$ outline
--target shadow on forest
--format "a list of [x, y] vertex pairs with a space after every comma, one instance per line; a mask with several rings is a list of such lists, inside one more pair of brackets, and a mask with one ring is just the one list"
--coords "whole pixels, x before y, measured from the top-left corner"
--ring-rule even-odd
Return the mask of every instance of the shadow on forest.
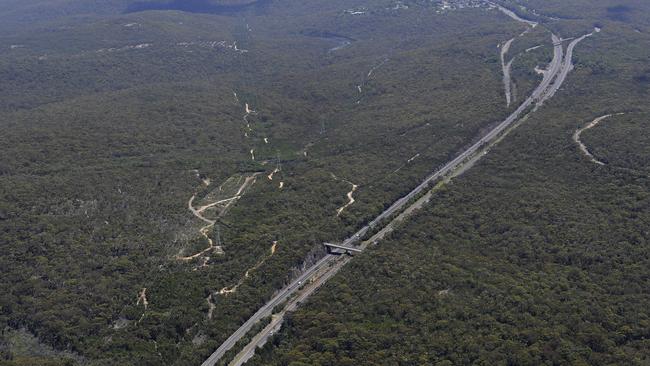
[[238, 4], [219, 4], [209, 0], [176, 0], [166, 1], [141, 1], [133, 3], [126, 8], [125, 13], [131, 13], [152, 10], [174, 10], [195, 13], [203, 13], [225, 15], [235, 15], [239, 13], [251, 10], [257, 13], [263, 13], [273, 0], [256, 0]]
[[630, 19], [629, 15], [632, 10], [631, 8], [625, 5], [618, 5], [612, 6], [607, 8], [607, 18], [617, 21], [628, 22]]

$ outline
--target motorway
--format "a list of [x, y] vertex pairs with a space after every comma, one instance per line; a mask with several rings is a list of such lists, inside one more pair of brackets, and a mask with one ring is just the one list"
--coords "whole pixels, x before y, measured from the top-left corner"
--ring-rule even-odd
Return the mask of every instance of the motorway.
[[[568, 46], [566, 56], [563, 61], [563, 50], [561, 39], [553, 33], [554, 56], [545, 73], [541, 82], [528, 98], [513, 112], [509, 116], [471, 146], [429, 176], [409, 193], [395, 202], [368, 224], [342, 242], [342, 246], [353, 246], [370, 230], [377, 227], [385, 220], [401, 212], [402, 217], [414, 207], [428, 200], [428, 194], [409, 205], [412, 199], [429, 189], [434, 182], [462, 167], [470, 157], [473, 163], [485, 154], [476, 154], [496, 141], [499, 136], [521, 118], [530, 107], [536, 109], [559, 89], [572, 67], [572, 52], [577, 43], [591, 34], [576, 39]], [[328, 254], [306, 270], [303, 274], [282, 289], [253, 315], [238, 329], [201, 365], [212, 366], [262, 319], [271, 315], [274, 308], [297, 293], [297, 298], [290, 300], [281, 312], [272, 320], [272, 324], [256, 335], [253, 339], [235, 359], [230, 365], [242, 365], [254, 352], [255, 348], [263, 344], [268, 338], [281, 324], [282, 315], [298, 306], [300, 302], [308, 297], [323, 283], [337, 273], [339, 269], [349, 261], [351, 257]], [[361, 249], [381, 238], [385, 232], [390, 231], [397, 220], [393, 220], [381, 228], [381, 230], [370, 239], [360, 244]]]
[[559, 74], [556, 79], [556, 80], [551, 89], [547, 94], [547, 99], [552, 97], [557, 91], [563, 83], [569, 73], [573, 69], [572, 58], [573, 52], [578, 43], [588, 37], [592, 36], [596, 32], [600, 31], [597, 27], [594, 32], [586, 34], [582, 36], [571, 41], [567, 48], [566, 57], [565, 57]]
[[215, 365], [218, 360], [222, 357], [224, 353], [231, 349], [254, 325], [264, 318], [271, 315], [273, 308], [286, 300], [304, 283], [312, 278], [314, 274], [321, 269], [326, 267], [338, 257], [331, 255], [327, 255], [317, 262], [296, 279], [284, 288], [254, 314], [221, 345], [202, 365], [207, 366]]

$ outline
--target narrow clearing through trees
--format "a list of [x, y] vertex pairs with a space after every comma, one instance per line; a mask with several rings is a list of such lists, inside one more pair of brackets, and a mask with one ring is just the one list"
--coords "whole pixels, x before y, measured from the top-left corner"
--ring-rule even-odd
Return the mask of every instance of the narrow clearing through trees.
[[347, 193], [346, 197], [348, 198], [348, 202], [337, 210], [337, 216], [340, 216], [344, 210], [355, 202], [355, 200], [353, 197], [353, 193], [357, 190], [358, 186], [348, 181], [344, 181], [347, 183], [351, 185], [351, 190]]
[[625, 113], [619, 113], [617, 114], [609, 114], [599, 117], [595, 119], [584, 127], [577, 130], [575, 132], [573, 135], [573, 139], [578, 145], [583, 154], [592, 162], [599, 165], [606, 165], [605, 163], [597, 159], [593, 156], [586, 146], [580, 139], [581, 133], [596, 126], [602, 121], [612, 116], [617, 115], [622, 115]]
[[[210, 233], [218, 219], [209, 219], [202, 214], [207, 210], [222, 205], [221, 211], [217, 218], [222, 216], [232, 204], [241, 198], [245, 190], [254, 183], [257, 173], [245, 178], [243, 183], [239, 187], [236, 193], [231, 197], [215, 201], [199, 207], [195, 207], [193, 203], [196, 198], [196, 193], [192, 195], [188, 202], [188, 208], [192, 213], [196, 217], [208, 224], [199, 229], [199, 233], [207, 240], [208, 244], [207, 248], [189, 256], [176, 255], [176, 259], [182, 261], [191, 261], [198, 258], [202, 258], [202, 263], [198, 268], [206, 266], [210, 258], [209, 253], [224, 254], [223, 250], [220, 245], [215, 244], [213, 239], [210, 237]], [[218, 188], [221, 191], [223, 184]]]
[[[359, 186], [347, 180], [343, 179], [341, 180], [343, 181], [351, 186], [351, 189], [346, 195], [348, 202], [342, 206], [337, 209], [337, 213], [336, 215], [337, 217], [341, 215], [344, 210], [355, 202], [353, 195]], [[338, 181], [339, 179], [335, 174], [331, 173], [330, 174], [333, 179]]]
[[274, 241], [270, 249], [270, 254], [265, 257], [252, 267], [247, 270], [242, 278], [240, 278], [238, 282], [234, 285], [230, 287], [225, 287], [218, 291], [218, 294], [223, 295], [227, 295], [236, 292], [239, 287], [244, 283], [244, 281], [250, 277], [250, 273], [256, 270], [270, 258], [274, 255], [277, 249], [278, 242]]

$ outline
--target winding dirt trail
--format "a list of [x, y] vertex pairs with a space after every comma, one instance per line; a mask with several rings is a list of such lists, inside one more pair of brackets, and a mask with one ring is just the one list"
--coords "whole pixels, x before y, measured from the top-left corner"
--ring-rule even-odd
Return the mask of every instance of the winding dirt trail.
[[346, 180], [344, 180], [344, 181], [352, 186], [351, 190], [347, 194], [348, 202], [344, 205], [341, 207], [337, 209], [337, 217], [341, 215], [341, 214], [344, 210], [355, 202], [355, 200], [353, 196], [353, 194], [357, 189], [358, 187], [359, 186]]
[[544, 46], [542, 45], [536, 45], [538, 46], [534, 46], [526, 49], [525, 52], [527, 53], [540, 48]]
[[366, 78], [368, 79], [372, 76], [374, 72], [385, 64], [389, 61], [389, 59], [388, 57], [384, 57], [381, 62], [371, 68], [367, 74]]
[[573, 139], [578, 145], [583, 154], [592, 162], [599, 165], [605, 165], [607, 164], [595, 158], [588, 149], [584, 143], [580, 140], [580, 136], [583, 132], [596, 126], [602, 121], [612, 116], [617, 115], [622, 115], [625, 113], [620, 113], [616, 114], [608, 114], [597, 118], [590, 122], [586, 126], [575, 131], [573, 135]]
[[372, 66], [363, 79], [361, 83], [356, 86], [357, 90], [360, 95], [358, 99], [356, 100], [355, 104], [360, 104], [363, 94], [363, 90], [370, 80], [375, 72], [384, 65], [390, 60], [388, 56], [384, 56], [380, 62]]
[[245, 280], [249, 278], [251, 272], [255, 271], [276, 253], [278, 242], [274, 240], [270, 249], [270, 254], [266, 256], [256, 264], [252, 267], [247, 270], [246, 271], [243, 277], [239, 279], [235, 285], [229, 287], [225, 287], [218, 291], [218, 295], [228, 295], [236, 292], [239, 287], [243, 284]]
[[213, 313], [216, 308], [216, 306], [214, 303], [213, 299], [213, 295], [212, 293], [206, 298], [206, 302], [208, 303], [208, 309], [207, 318], [211, 320], [213, 316]]
[[[245, 124], [245, 128], [244, 135], [245, 138], [249, 138], [251, 133], [253, 132], [253, 128], [251, 127], [251, 123], [249, 120], [249, 116], [257, 114], [257, 111], [252, 108], [248, 102], [244, 102], [244, 114], [242, 119]], [[255, 161], [255, 146], [250, 147], [250, 156], [252, 161]], [[268, 137], [265, 137], [263, 140], [265, 144], [269, 143]], [[240, 101], [235, 92], [235, 96], [238, 102]]]
[[244, 134], [245, 137], [249, 137], [249, 132], [252, 132], [252, 129], [250, 123], [248, 119], [249, 116], [257, 114], [257, 111], [256, 111], [252, 109], [251, 108], [248, 103], [245, 103], [244, 110], [245, 113], [242, 118], [246, 126], [246, 131]]
[[223, 199], [198, 207], [198, 208], [194, 206], [193, 202], [196, 197], [196, 194], [192, 195], [188, 202], [188, 209], [192, 212], [194, 216], [208, 224], [199, 229], [199, 233], [207, 240], [208, 244], [207, 248], [194, 254], [187, 256], [176, 255], [176, 259], [182, 261], [191, 261], [198, 258], [202, 258], [202, 264], [197, 268], [205, 267], [210, 258], [207, 254], [213, 252], [217, 254], [224, 254], [223, 250], [220, 246], [215, 244], [209, 233], [216, 223], [217, 220], [206, 218], [203, 214], [206, 210], [221, 204], [225, 204], [222, 211], [225, 213], [230, 206], [236, 201], [242, 197], [244, 190], [254, 183], [257, 174], [246, 177], [246, 178], [233, 197]]
[[137, 305], [143, 304], [144, 310], [147, 310], [149, 304], [148, 300], [146, 296], [146, 292], [147, 288], [145, 287], [140, 291], [136, 304]]
[[[351, 191], [348, 192], [346, 196], [348, 198], [348, 202], [344, 205], [341, 207], [337, 209], [337, 213], [336, 215], [337, 217], [349, 206], [355, 202], [355, 200], [353, 196], [353, 194], [357, 189], [358, 187], [359, 186], [347, 180], [343, 179], [340, 180], [344, 181], [352, 186]], [[338, 181], [339, 179], [335, 174], [330, 172], [331, 177], [335, 180]]]
[[413, 157], [412, 157], [407, 160], [407, 163], [410, 163], [416, 159], [420, 156], [420, 153], [415, 154]]
[[213, 241], [208, 234], [211, 228], [215, 225], [216, 221], [206, 218], [201, 214], [207, 209], [225, 201], [230, 201], [239, 197], [235, 197], [215, 202], [211, 204], [200, 207], [198, 209], [193, 206], [193, 201], [197, 195], [193, 195], [188, 202], [188, 207], [196, 217], [207, 223], [207, 225], [200, 228], [199, 232], [208, 242], [208, 247], [200, 252], [187, 256], [177, 256], [176, 259], [183, 261], [189, 261], [203, 256], [212, 251], [219, 252], [219, 254], [223, 254], [221, 247], [215, 246]]
[[267, 177], [269, 180], [273, 180], [273, 178], [274, 174], [279, 172], [280, 170], [280, 169], [276, 167]]

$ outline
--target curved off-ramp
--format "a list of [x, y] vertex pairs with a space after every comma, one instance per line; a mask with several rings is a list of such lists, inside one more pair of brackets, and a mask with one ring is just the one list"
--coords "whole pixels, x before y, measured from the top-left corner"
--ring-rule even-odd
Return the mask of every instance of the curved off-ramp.
[[[509, 107], [513, 100], [513, 92], [512, 94], [513, 84], [511, 74], [512, 65], [516, 57], [516, 56], [509, 60], [511, 61], [506, 61], [506, 57], [513, 43], [517, 37], [513, 37], [501, 45], [500, 57], [501, 61], [504, 88], [507, 107]], [[496, 7], [502, 12], [516, 21], [523, 23], [527, 25], [527, 29], [517, 36], [522, 37], [528, 33], [532, 29], [536, 27], [538, 23], [524, 19], [518, 16], [513, 12], [501, 6]]]

